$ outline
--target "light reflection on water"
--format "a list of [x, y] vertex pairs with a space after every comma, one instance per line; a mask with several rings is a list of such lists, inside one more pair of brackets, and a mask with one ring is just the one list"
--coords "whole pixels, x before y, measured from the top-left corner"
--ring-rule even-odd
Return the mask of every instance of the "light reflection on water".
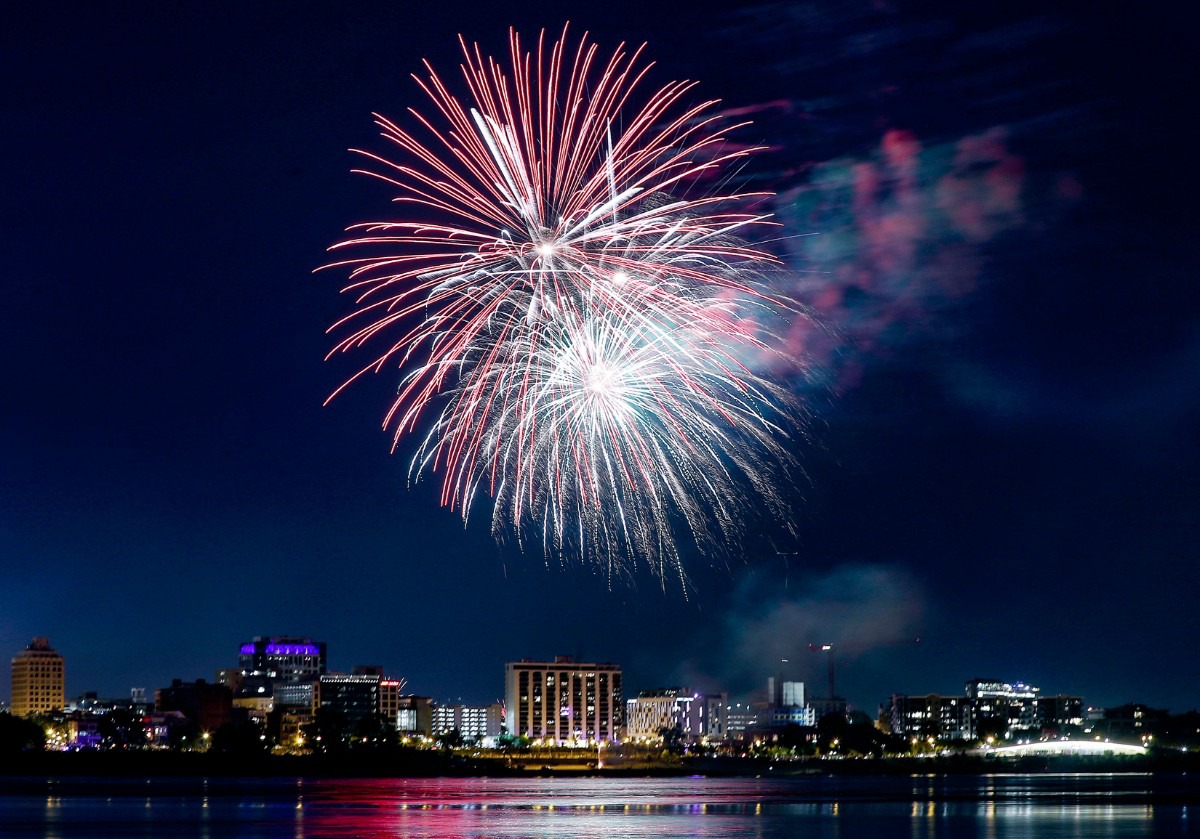
[[276, 779], [0, 779], [0, 837], [23, 839], [90, 839], [94, 837], [159, 837], [163, 839], [334, 839], [413, 837], [516, 839], [523, 837], [751, 837], [765, 839], [910, 835], [914, 839], [950, 837], [1111, 837], [1189, 836], [1187, 803], [1200, 795], [1198, 779], [1181, 776], [1121, 775], [1008, 775], [975, 777], [931, 776], [860, 778], [813, 777], [785, 779], [622, 778], [386, 779], [382, 780]]

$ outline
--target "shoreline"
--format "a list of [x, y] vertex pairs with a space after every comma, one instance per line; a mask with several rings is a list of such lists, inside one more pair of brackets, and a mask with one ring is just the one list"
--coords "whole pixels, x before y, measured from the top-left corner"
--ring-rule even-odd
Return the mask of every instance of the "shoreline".
[[988, 775], [1058, 773], [1108, 774], [1200, 772], [1200, 753], [1162, 753], [1139, 757], [1026, 757], [1010, 761], [967, 755], [925, 758], [909, 757], [857, 759], [776, 761], [748, 758], [700, 758], [671, 761], [614, 762], [601, 768], [577, 763], [555, 765], [553, 760], [527, 755], [506, 758], [463, 756], [431, 751], [403, 750], [395, 752], [304, 756], [122, 751], [20, 753], [0, 763], [0, 778], [54, 776], [129, 777], [390, 778], [476, 777], [481, 778], [566, 777], [576, 778], [669, 777], [701, 776], [719, 778], [933, 775]]

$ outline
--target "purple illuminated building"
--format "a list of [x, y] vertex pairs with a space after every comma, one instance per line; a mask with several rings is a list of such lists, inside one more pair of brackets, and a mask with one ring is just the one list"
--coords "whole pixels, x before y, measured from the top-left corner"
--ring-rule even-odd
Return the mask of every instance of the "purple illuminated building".
[[284, 636], [258, 636], [240, 647], [239, 665], [244, 684], [285, 682], [290, 683], [315, 681], [326, 673], [326, 644], [307, 638]]

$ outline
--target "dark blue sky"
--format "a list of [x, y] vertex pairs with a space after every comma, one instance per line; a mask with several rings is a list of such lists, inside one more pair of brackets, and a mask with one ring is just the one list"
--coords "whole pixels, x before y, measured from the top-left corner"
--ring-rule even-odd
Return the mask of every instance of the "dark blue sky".
[[[839, 644], [838, 688], [868, 713], [891, 693], [955, 692], [974, 675], [1023, 680], [1100, 705], [1136, 700], [1181, 711], [1198, 705], [1196, 545], [1200, 542], [1200, 326], [1193, 152], [1183, 129], [1194, 37], [1165, 16], [1089, 16], [1029, 3], [967, 13], [957, 4], [770, 3], [711, 12], [655, 0], [534, 9], [490, 5], [124, 4], [81, 12], [27, 8], [0, 33], [3, 199], [0, 203], [0, 654], [45, 634], [68, 659], [68, 692], [117, 693], [205, 676], [234, 662], [239, 643], [259, 633], [299, 633], [328, 641], [332, 667], [380, 662], [421, 694], [483, 702], [500, 696], [504, 660], [566, 653], [623, 663], [633, 690], [678, 681], [745, 692], [790, 658], [791, 675], [823, 687], [824, 661], [805, 650], [812, 640]], [[326, 363], [326, 327], [349, 309], [335, 273], [311, 274], [346, 225], [392, 212], [382, 186], [351, 174], [350, 146], [381, 150], [369, 113], [399, 117], [422, 96], [409, 77], [427, 56], [449, 77], [459, 32], [501, 53], [509, 26], [558, 29], [566, 18], [608, 50], [620, 40], [648, 41], [656, 81], [699, 78], [701, 94], [753, 113], [746, 140], [771, 146], [741, 174], [778, 193], [774, 209], [787, 226], [791, 287], [829, 328], [830, 338], [805, 346], [815, 373], [796, 388], [813, 412], [809, 439], [796, 445], [808, 475], [797, 520], [801, 542], [778, 553], [758, 547], [727, 568], [693, 564], [689, 596], [644, 574], [627, 585], [494, 543], [483, 515], [468, 528], [438, 504], [433, 484], [407, 488], [407, 459], [378, 428], [395, 378], [366, 379], [326, 409], [320, 404], [359, 359]]]

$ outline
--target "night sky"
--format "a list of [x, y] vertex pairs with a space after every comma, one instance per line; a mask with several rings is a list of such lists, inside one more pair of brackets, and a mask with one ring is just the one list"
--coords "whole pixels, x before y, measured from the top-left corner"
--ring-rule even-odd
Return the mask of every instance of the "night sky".
[[[1042, 3], [772, 3], [722, 7], [626, 1], [540, 8], [500, 4], [94, 4], [96, 8], [31, 3], [2, 27], [0, 242], [0, 657], [44, 634], [66, 656], [68, 696], [214, 676], [254, 634], [301, 634], [328, 642], [331, 669], [378, 662], [421, 695], [485, 703], [501, 696], [504, 661], [567, 654], [623, 664], [631, 690], [681, 683], [744, 694], [780, 671], [825, 692], [824, 659], [807, 651], [810, 641], [837, 645], [838, 691], [869, 714], [892, 693], [957, 693], [972, 676], [1024, 681], [1101, 706], [1137, 701], [1182, 712], [1200, 703], [1196, 551], [1200, 540], [1200, 328], [1194, 143], [1185, 127], [1194, 98], [1196, 35], [1162, 12], [1087, 13]], [[642, 572], [625, 582], [492, 540], [486, 511], [468, 526], [437, 503], [437, 480], [408, 487], [408, 447], [393, 455], [380, 423], [399, 377], [394, 371], [361, 381], [326, 408], [321, 402], [366, 356], [325, 361], [328, 325], [351, 309], [337, 271], [312, 273], [348, 224], [393, 214], [385, 186], [352, 173], [351, 147], [383, 151], [370, 112], [399, 118], [423, 96], [409, 77], [426, 57], [452, 78], [458, 32], [500, 55], [509, 29], [558, 31], [566, 20], [610, 51], [621, 41], [648, 42], [655, 83], [698, 78], [700, 95], [754, 121], [738, 138], [768, 146], [737, 177], [778, 194], [772, 209], [785, 226], [786, 291], [809, 305], [823, 330], [789, 339], [811, 368], [790, 382], [810, 412], [795, 544], [750, 545], [730, 562], [692, 561], [689, 591]]]

